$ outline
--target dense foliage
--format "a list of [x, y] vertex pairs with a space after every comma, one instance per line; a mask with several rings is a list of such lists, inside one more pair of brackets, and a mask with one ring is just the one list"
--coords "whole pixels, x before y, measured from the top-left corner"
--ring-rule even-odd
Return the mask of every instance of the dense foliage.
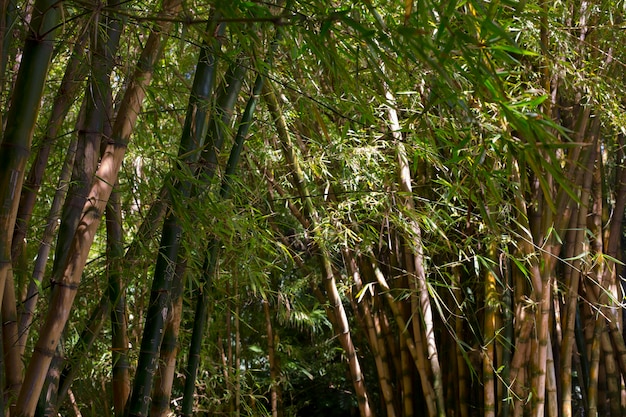
[[170, 415], [375, 416], [524, 416], [623, 415], [626, 366], [622, 305], [623, 225], [626, 194], [622, 3], [407, 0], [403, 2], [278, 1], [146, 2], [6, 1], [0, 5], [0, 72], [2, 128], [0, 159], [0, 298], [2, 302], [3, 410], [5, 415], [165, 416]]

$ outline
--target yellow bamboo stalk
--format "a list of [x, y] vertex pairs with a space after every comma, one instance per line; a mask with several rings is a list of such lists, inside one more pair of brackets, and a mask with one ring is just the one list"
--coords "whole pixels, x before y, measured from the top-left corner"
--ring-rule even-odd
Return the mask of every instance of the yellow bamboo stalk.
[[557, 392], [556, 371], [555, 369], [552, 345], [550, 339], [550, 334], [547, 334], [549, 338], [547, 348], [547, 360], [546, 383], [547, 408], [546, 417], [559, 417], [559, 405]]
[[[380, 312], [373, 309], [371, 305], [373, 297], [366, 297], [365, 293], [359, 302], [353, 296], [350, 301], [355, 312], [360, 312], [365, 326], [367, 339], [373, 354], [384, 404], [385, 409], [388, 417], [395, 417], [396, 413], [394, 403], [394, 391], [391, 380], [391, 371], [387, 351], [386, 342], [381, 328], [379, 316]], [[363, 291], [363, 284], [360, 271], [353, 252], [347, 248], [343, 248], [342, 251], [345, 263], [348, 271], [351, 276], [357, 294]]]
[[384, 275], [380, 269], [372, 262], [372, 267], [374, 271], [375, 277], [382, 290], [382, 293], [389, 306], [392, 311], [402, 339], [407, 347], [412, 357], [419, 374], [423, 389], [429, 417], [434, 417], [438, 415], [438, 411], [437, 406], [435, 392], [431, 382], [428, 377], [428, 371], [426, 368], [426, 361], [423, 356], [416, 346], [413, 340], [408, 333], [408, 328], [404, 319], [400, 313], [400, 309], [397, 302], [390, 293], [390, 288]]
[[595, 324], [593, 333], [593, 337], [591, 345], [590, 360], [589, 381], [588, 392], [587, 390], [588, 406], [587, 415], [590, 417], [598, 417], [598, 383], [600, 367], [600, 357], [601, 337], [602, 327], [604, 324], [604, 319], [598, 315], [595, 320]]
[[[456, 367], [454, 368], [458, 377], [458, 397], [457, 406], [459, 411], [459, 417], [469, 417], [469, 404], [470, 400], [469, 383], [469, 374], [467, 366], [461, 350], [462, 348], [459, 343], [455, 343]], [[455, 336], [457, 339], [462, 337], [464, 330], [464, 325], [465, 319], [460, 306], [463, 298], [460, 282], [460, 273], [458, 267], [453, 270], [453, 294], [455, 298]]]
[[533, 326], [533, 322], [532, 305], [528, 304], [525, 288], [527, 285], [527, 279], [519, 270], [515, 269], [512, 271], [514, 278], [514, 287], [515, 309], [514, 314], [515, 320], [515, 351], [510, 364], [510, 369], [508, 395], [511, 399], [509, 404], [513, 406], [513, 413], [520, 409], [521, 405], [525, 402], [527, 390], [525, 385], [526, 367], [530, 353], [530, 338]]
[[402, 408], [404, 416], [410, 416], [414, 415], [413, 398], [414, 400], [413, 387], [413, 374], [412, 370], [414, 369], [412, 365], [410, 355], [406, 346], [402, 346], [401, 355], [401, 363], [402, 377], [401, 381], [402, 391]]
[[[483, 383], [484, 401], [483, 399], [484, 413], [484, 417], [495, 417], [496, 413], [496, 394], [494, 366], [495, 360], [496, 318], [498, 307], [497, 278], [495, 274], [492, 270], [487, 270], [484, 277], [485, 305], [485, 309], [483, 329], [484, 337], [484, 344], [482, 354], [483, 358], [482, 363]], [[495, 242], [491, 242], [488, 249], [488, 253], [490, 260], [495, 258], [496, 245]]]
[[532, 415], [536, 417], [544, 417], [546, 386], [546, 375], [551, 372], [548, 368], [548, 348], [552, 348], [548, 345], [549, 341], [550, 327], [551, 297], [551, 289], [550, 276], [547, 274], [542, 275], [541, 290], [537, 295], [539, 302], [539, 307], [536, 312], [537, 328], [537, 338], [538, 344], [536, 354], [534, 354], [532, 364], [533, 368], [533, 381], [532, 385], [535, 393], [533, 397], [533, 408]]
[[423, 263], [424, 251], [421, 239], [421, 230], [419, 225], [411, 216], [415, 211], [412, 188], [410, 170], [405, 148], [399, 136], [400, 128], [396, 112], [392, 105], [394, 101], [393, 97], [388, 90], [386, 96], [389, 103], [388, 111], [392, 131], [396, 139], [396, 155], [398, 166], [398, 177], [400, 189], [406, 196], [403, 203], [409, 215], [407, 219], [412, 233], [413, 253], [412, 266], [415, 272], [409, 275], [410, 284], [415, 286], [419, 299], [421, 318], [423, 320], [425, 340], [430, 366], [433, 376], [433, 383], [437, 404], [438, 413], [440, 417], [446, 415], [443, 385], [443, 381], [435, 337], [433, 316], [425, 270]]
[[[530, 257], [529, 276], [533, 287], [531, 292], [530, 299], [534, 309], [534, 321], [527, 316], [522, 322], [522, 332], [523, 336], [529, 335], [534, 323], [536, 338], [536, 349], [531, 349], [531, 362], [533, 397], [532, 395], [532, 415], [536, 417], [544, 417], [546, 386], [546, 373], [548, 365], [547, 354], [550, 326], [552, 275], [552, 270], [554, 266], [554, 254], [559, 246], [554, 243], [555, 238], [549, 235], [543, 243], [543, 232], [550, 224], [550, 212], [546, 211], [540, 219], [539, 225], [535, 224], [535, 231], [522, 237], [521, 250], [526, 257]], [[515, 199], [523, 230], [530, 231], [531, 227], [528, 221], [528, 211], [522, 195], [516, 192]], [[512, 373], [517, 371], [523, 360], [516, 350], [512, 363]], [[521, 184], [521, 178], [517, 164], [513, 160], [513, 180]], [[535, 245], [544, 249], [541, 256], [541, 266], [534, 242], [541, 241], [542, 245]]]

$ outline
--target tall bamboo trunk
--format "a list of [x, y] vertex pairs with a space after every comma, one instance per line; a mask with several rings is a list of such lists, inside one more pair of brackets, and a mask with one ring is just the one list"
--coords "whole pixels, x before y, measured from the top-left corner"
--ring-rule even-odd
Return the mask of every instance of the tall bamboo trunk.
[[234, 383], [234, 413], [230, 414], [235, 417], [239, 417], [241, 412], [241, 398], [242, 394], [241, 389], [241, 326], [240, 313], [241, 299], [239, 289], [239, 281], [236, 275], [233, 280], [234, 288], [234, 310], [233, 314], [234, 322], [234, 359], [233, 363]]
[[176, 217], [171, 212], [164, 223], [157, 261], [154, 274], [140, 349], [138, 363], [129, 404], [129, 416], [146, 416], [150, 407], [153, 380], [157, 365], [160, 347], [162, 342], [164, 324], [169, 313], [170, 301], [170, 295], [181, 236], [181, 228]]
[[[23, 374], [22, 358], [34, 308], [38, 297], [38, 285], [42, 280], [59, 214], [60, 208], [66, 196], [71, 165], [74, 163], [74, 155], [76, 151], [76, 140], [72, 139], [68, 148], [68, 153], [59, 178], [59, 184], [50, 211], [49, 219], [41, 242], [30, 285], [25, 282], [5, 282], [5, 291], [11, 299], [2, 303], [3, 317], [14, 317], [16, 321], [4, 320], [5, 328], [3, 332], [5, 361], [13, 369], [7, 369], [7, 394], [16, 397], [19, 391]], [[17, 259], [23, 251], [26, 233], [52, 145], [86, 74], [86, 66], [81, 60], [88, 37], [85, 31], [75, 46], [60, 86], [55, 97], [43, 140], [32, 166], [20, 199], [12, 245], [12, 259]], [[20, 291], [19, 301], [23, 301], [20, 311], [16, 311], [16, 289]], [[24, 291], [25, 286], [28, 290]]]
[[340, 343], [345, 352], [348, 359], [349, 367], [358, 401], [360, 411], [362, 417], [366, 417], [374, 415], [370, 405], [364, 382], [359, 360], [352, 340], [347, 316], [340, 296], [338, 291], [334, 272], [330, 260], [330, 255], [322, 248], [321, 262], [324, 275], [323, 280], [332, 313], [335, 318], [336, 329], [335, 330]]
[[[22, 60], [10, 104], [7, 119], [11, 121], [7, 126], [0, 144], [0, 210], [0, 300], [2, 304], [4, 354], [5, 358], [10, 358], [7, 377], [8, 393], [10, 398], [6, 405], [13, 406], [22, 381], [22, 364], [17, 343], [17, 320], [11, 249], [24, 175], [25, 164], [29, 155], [35, 124], [39, 110], [44, 85], [52, 53], [54, 39], [57, 31], [55, 27], [59, 21], [61, 4], [43, 0], [36, 3], [38, 12], [34, 15], [27, 37]], [[6, 287], [9, 291], [5, 301], [3, 295]]]
[[19, 338], [17, 343], [20, 357], [24, 354], [26, 343], [32, 323], [39, 294], [39, 289], [43, 280], [44, 275], [49, 254], [51, 250], [53, 240], [60, 216], [62, 205], [69, 187], [69, 182], [71, 178], [71, 173], [77, 145], [77, 139], [75, 136], [69, 145], [65, 160], [60, 174], [57, 188], [50, 209], [44, 232], [40, 239], [41, 242], [34, 265], [30, 283], [27, 290], [24, 301], [19, 312], [20, 313], [18, 330]]
[[[552, 349], [549, 344], [550, 336], [550, 318], [552, 306], [552, 281], [553, 277], [552, 266], [554, 263], [552, 256], [552, 247], [550, 242], [554, 240], [552, 237], [548, 237], [545, 243], [546, 251], [542, 257], [541, 265], [533, 263], [532, 281], [534, 288], [536, 308], [535, 313], [535, 339], [536, 345], [533, 350], [533, 356], [531, 359], [532, 385], [534, 392], [532, 400], [532, 414], [536, 417], [543, 417], [546, 403], [546, 386], [547, 376], [552, 370], [548, 369], [548, 349]], [[534, 242], [542, 242], [543, 238], [535, 237]], [[542, 221], [547, 217], [545, 213]], [[541, 230], [547, 230], [542, 227]], [[543, 236], [542, 232], [539, 236]]]
[[0, 303], [2, 300], [6, 281], [12, 282], [12, 269], [11, 248], [20, 196], [24, 179], [24, 170], [30, 151], [33, 133], [40, 106], [43, 90], [53, 49], [53, 44], [57, 30], [62, 3], [46, 0], [39, 0], [36, 4], [36, 13], [33, 17], [29, 30], [19, 71], [17, 77], [14, 94], [12, 94], [7, 117], [11, 122], [7, 126], [0, 144], [0, 211]]
[[[88, 83], [83, 97], [85, 111], [84, 120], [78, 131], [78, 148], [74, 163], [71, 185], [63, 208], [56, 247], [51, 282], [53, 288], [56, 284], [56, 277], [61, 273], [68, 250], [81, 218], [81, 212], [85, 204], [100, 157], [101, 144], [105, 127], [112, 113], [110, 98], [110, 75], [113, 66], [112, 61], [117, 49], [120, 32], [112, 29], [117, 27], [117, 23], [108, 27], [106, 18], [102, 16], [93, 20], [94, 25], [89, 31], [92, 35], [90, 41], [90, 48], [92, 64]], [[46, 415], [54, 414], [59, 381], [58, 374], [63, 364], [62, 352], [58, 349], [44, 387], [45, 395], [40, 398], [39, 409], [46, 410]]]
[[[596, 166], [593, 173], [593, 214], [589, 220], [589, 228], [593, 237], [591, 248], [597, 260], [592, 269], [601, 290], [599, 300], [600, 305], [610, 312], [609, 320], [619, 323], [619, 300], [621, 300], [616, 271], [617, 266], [614, 258], [609, 253], [617, 254], [617, 249], [606, 246], [611, 242], [609, 234], [612, 230], [606, 227], [609, 221], [608, 207], [605, 203], [606, 185], [605, 180], [606, 176], [600, 141], [595, 139], [596, 155], [601, 156], [596, 159]], [[609, 327], [605, 323], [602, 327], [601, 341], [607, 387], [606, 392], [606, 401], [611, 415], [617, 415], [621, 413], [620, 395], [621, 387], [621, 375], [619, 371], [615, 353], [615, 349], [610, 340]], [[623, 372], [626, 376], [626, 368]]]
[[[156, 361], [162, 341], [162, 331], [167, 313], [171, 288], [174, 278], [174, 267], [180, 246], [182, 230], [177, 214], [172, 211], [165, 220], [146, 319], [141, 345], [141, 351], [130, 402], [130, 416], [145, 416], [150, 404], [150, 393], [156, 368]], [[207, 113], [207, 101], [213, 89], [214, 73], [214, 58], [205, 47], [201, 53], [189, 103], [179, 151], [179, 173], [185, 172], [184, 164], [192, 165], [198, 161], [200, 152], [204, 146], [204, 135]], [[234, 106], [234, 101], [241, 86], [243, 75], [239, 70], [240, 66], [235, 63], [235, 69], [227, 78], [228, 84], [220, 98], [226, 101], [226, 105]], [[179, 181], [180, 188], [180, 206], [184, 208], [192, 191], [191, 179], [182, 177]], [[217, 144], [209, 129], [209, 146], [212, 155], [221, 149], [221, 142]], [[219, 112], [227, 113], [233, 109], [223, 109]], [[218, 111], [223, 104], [221, 100], [218, 104]], [[221, 121], [228, 125], [228, 120]], [[221, 123], [218, 128], [222, 128]]]
[[[484, 280], [485, 294], [484, 302], [485, 306], [484, 323], [483, 328], [484, 336], [482, 370], [484, 389], [484, 398], [483, 402], [484, 410], [484, 417], [495, 417], [497, 412], [496, 406], [497, 400], [495, 378], [495, 374], [497, 367], [495, 351], [497, 324], [496, 326], [499, 297], [497, 293], [497, 278], [493, 270], [489, 269], [485, 272]], [[495, 263], [496, 246], [495, 242], [491, 242], [487, 250], [489, 259]]]
[[[205, 250], [205, 258], [199, 286], [196, 291], [194, 321], [187, 365], [182, 408], [182, 415], [192, 415], [193, 411], [195, 386], [200, 359], [200, 352], [206, 324], [208, 309], [208, 291], [212, 283], [217, 262], [219, 242], [211, 238]], [[240, 63], [235, 63], [235, 68], [231, 68], [229, 77], [230, 81], [229, 85], [218, 100], [218, 116], [222, 121], [217, 122], [213, 118], [209, 126], [210, 150], [206, 161], [211, 161], [207, 169], [201, 174], [210, 181], [215, 173], [217, 157], [221, 149], [225, 135], [224, 126], [229, 125], [236, 99], [242, 86], [244, 72]], [[227, 164], [219, 195], [221, 199], [228, 198], [230, 194], [230, 183], [236, 169], [258, 97], [256, 88], [244, 112]], [[229, 367], [232, 362], [228, 361]]]
[[43, 180], [52, 145], [59, 135], [59, 131], [66, 116], [75, 100], [79, 90], [87, 75], [87, 66], [83, 60], [85, 48], [87, 44], [89, 31], [85, 29], [74, 47], [66, 68], [63, 78], [55, 96], [50, 114], [41, 143], [24, 184], [24, 188], [20, 198], [20, 202], [16, 220], [12, 244], [12, 255], [14, 259], [18, 258], [23, 250], [26, 234], [39, 189]]
[[[435, 337], [433, 316], [429, 292], [424, 265], [424, 255], [421, 237], [421, 228], [410, 215], [415, 211], [409, 167], [405, 149], [401, 141], [396, 141], [396, 155], [398, 163], [398, 178], [401, 190], [408, 196], [404, 200], [405, 208], [408, 212], [408, 220], [413, 236], [412, 262], [413, 274], [409, 274], [409, 285], [415, 289], [419, 300], [420, 316], [424, 326], [424, 339], [428, 355], [429, 364], [433, 377], [433, 387], [437, 404], [437, 412], [440, 417], [445, 416], [446, 412], [445, 406], [443, 380]], [[397, 127], [394, 131], [400, 132], [396, 117], [391, 116], [392, 124]]]
[[458, 267], [453, 270], [453, 280], [452, 284], [454, 288], [453, 296], [456, 300], [454, 314], [455, 312], [454, 328], [456, 337], [454, 349], [456, 359], [455, 364], [456, 366], [452, 373], [458, 377], [457, 404], [458, 413], [459, 417], [469, 417], [470, 391], [470, 384], [467, 365], [464, 355], [462, 351], [463, 347], [459, 343], [464, 332], [464, 319], [461, 307], [461, 301], [463, 298], [461, 287], [461, 271]]

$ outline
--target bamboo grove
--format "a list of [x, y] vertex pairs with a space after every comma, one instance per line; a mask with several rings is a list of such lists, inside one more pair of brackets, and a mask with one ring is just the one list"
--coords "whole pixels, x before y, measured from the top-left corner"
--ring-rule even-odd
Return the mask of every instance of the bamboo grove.
[[4, 416], [92, 415], [97, 416], [239, 415], [306, 416], [622, 416], [626, 407], [626, 351], [623, 309], [624, 215], [626, 202], [623, 2], [607, 1], [404, 1], [152, 1], [3, 0], [0, 4], [0, 292], [2, 323], [1, 408]]

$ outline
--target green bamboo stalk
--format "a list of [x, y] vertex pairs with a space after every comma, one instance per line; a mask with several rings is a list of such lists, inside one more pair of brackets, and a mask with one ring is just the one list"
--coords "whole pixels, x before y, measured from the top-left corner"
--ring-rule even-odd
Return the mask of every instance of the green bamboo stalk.
[[13, 37], [9, 35], [17, 17], [17, 8], [14, 0], [2, 0], [0, 3], [0, 80], [0, 92], [4, 92], [6, 85], [6, 71], [9, 53], [9, 50]]
[[[182, 408], [182, 415], [191, 416], [193, 412], [195, 385], [200, 359], [200, 353], [208, 311], [208, 297], [207, 293], [212, 281], [217, 261], [219, 243], [212, 239], [207, 248], [202, 277], [196, 297], [195, 319], [190, 344]], [[229, 157], [220, 191], [220, 198], [225, 199], [229, 198], [232, 185], [232, 179], [235, 173], [243, 147], [244, 142], [252, 122], [254, 112], [263, 88], [265, 77], [259, 73], [256, 79], [251, 96], [242, 115], [232, 149]]]
[[[203, 270], [202, 278], [197, 292], [194, 324], [190, 344], [182, 408], [182, 415], [187, 416], [192, 415], [193, 411], [195, 385], [200, 359], [200, 354], [208, 310], [208, 298], [207, 293], [211, 283], [217, 261], [219, 243], [213, 239], [207, 247]], [[220, 198], [225, 199], [229, 198], [232, 185], [232, 180], [238, 164], [243, 147], [244, 141], [248, 133], [259, 98], [264, 86], [265, 76], [260, 73], [256, 79], [251, 96], [242, 115], [227, 164], [224, 178], [220, 191]], [[208, 165], [206, 175], [212, 176], [215, 172], [217, 160], [217, 152], [210, 152], [207, 157]], [[223, 134], [219, 133], [221, 126], [216, 123], [212, 124], [215, 134], [213, 141], [214, 147], [208, 150], [217, 149], [223, 140]], [[221, 109], [223, 105], [234, 105], [234, 97], [225, 100], [217, 109]], [[270, 53], [274, 53], [274, 44]], [[229, 115], [225, 111], [222, 115]], [[223, 124], [227, 120], [222, 120]]]
[[[129, 372], [130, 368], [128, 356], [129, 344], [128, 340], [125, 298], [123, 281], [118, 281], [110, 277], [108, 296], [112, 304], [111, 318], [112, 322], [112, 367], [113, 400], [116, 416], [123, 416], [125, 411], [130, 392], [130, 377]], [[168, 186], [163, 186], [156, 200], [151, 206], [145, 219], [138, 229], [133, 241], [128, 248], [121, 263], [120, 270], [124, 271], [135, 264], [143, 248], [156, 234], [169, 206], [170, 195]]]
[[89, 35], [89, 30], [83, 30], [80, 37], [75, 45], [60, 85], [54, 99], [51, 112], [46, 125], [45, 134], [42, 140], [36, 156], [24, 185], [24, 189], [21, 195], [12, 244], [12, 258], [17, 259], [20, 255], [24, 246], [26, 234], [37, 195], [42, 182], [52, 145], [58, 136], [60, 128], [76, 98], [79, 89], [87, 75], [87, 67], [84, 60], [84, 52]]
[[221, 93], [216, 101], [215, 114], [210, 119], [207, 133], [206, 146], [202, 153], [203, 169], [201, 176], [206, 184], [211, 184], [218, 166], [218, 159], [226, 134], [227, 128], [231, 122], [235, 104], [242, 86], [246, 70], [245, 66], [239, 57], [229, 68], [225, 77], [227, 87]]
[[[177, 215], [171, 210], [164, 223], [148, 308], [141, 345], [138, 364], [129, 405], [128, 416], [146, 416], [150, 407], [150, 395], [162, 338], [162, 332], [170, 302], [170, 296], [182, 231]], [[179, 164], [194, 164], [199, 158], [204, 142], [204, 127], [207, 111], [207, 103], [211, 94], [215, 77], [215, 57], [213, 49], [205, 46], [201, 52], [194, 79], [184, 128], [179, 149]], [[180, 185], [180, 196], [183, 205], [191, 193], [191, 181], [183, 180]], [[225, 96], [233, 89], [238, 90], [241, 83], [236, 81], [225, 88]], [[178, 171], [184, 172], [185, 168], [179, 165]], [[214, 49], [219, 46], [214, 44]]]
[[163, 326], [168, 313], [170, 292], [173, 279], [182, 230], [176, 217], [170, 212], [164, 223], [159, 252], [155, 269], [151, 292], [141, 344], [137, 368], [133, 384], [132, 393], [129, 402], [128, 416], [146, 416], [150, 406], [150, 394], [161, 343]]
[[192, 416], [193, 412], [195, 385], [196, 379], [201, 357], [200, 354], [204, 330], [206, 323], [208, 311], [208, 298], [207, 294], [214, 272], [217, 261], [218, 249], [218, 243], [214, 240], [208, 249], [203, 268], [203, 283], [197, 288], [196, 303], [194, 314], [194, 322], [191, 339], [189, 347], [188, 361], [185, 373], [186, 377], [183, 392], [183, 399], [181, 411], [181, 416]]
[[0, 302], [3, 297], [5, 282], [12, 279], [11, 246], [20, 195], [24, 178], [24, 169], [30, 150], [35, 124], [40, 107], [41, 99], [51, 57], [57, 26], [60, 20], [60, 10], [63, 4], [54, 0], [38, 0], [35, 4], [35, 13], [32, 19], [24, 49], [22, 60], [7, 115], [9, 121], [0, 144], [0, 217]]
[[[212, 40], [211, 44], [204, 44], [200, 51], [199, 59], [196, 68], [186, 115], [182, 133], [182, 138], [186, 138], [195, 145], [193, 152], [198, 154], [204, 145], [207, 133], [207, 128], [210, 103], [216, 78], [217, 52], [219, 52], [221, 46], [220, 39], [223, 35], [225, 29], [225, 25], [221, 24], [216, 27], [214, 21], [210, 21], [207, 25], [206, 30], [207, 33], [216, 32], [216, 38]], [[198, 155], [189, 156], [196, 162], [198, 159]]]

